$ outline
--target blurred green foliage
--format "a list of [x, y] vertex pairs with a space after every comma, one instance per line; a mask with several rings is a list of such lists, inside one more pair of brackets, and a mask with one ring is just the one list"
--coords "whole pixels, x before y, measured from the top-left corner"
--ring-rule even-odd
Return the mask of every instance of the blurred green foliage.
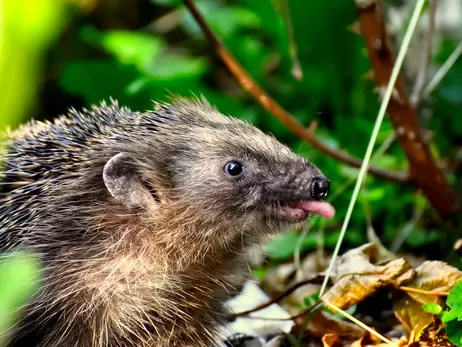
[[21, 252], [16, 252], [7, 255], [3, 255], [0, 259], [0, 346], [3, 346], [8, 337], [5, 333], [10, 326], [18, 319], [21, 312], [20, 308], [29, 297], [36, 290], [41, 278], [41, 274], [38, 260], [33, 256], [27, 253]]
[[41, 69], [42, 57], [49, 44], [57, 35], [62, 23], [63, 8], [60, 3], [53, 0], [34, 1], [30, 0], [18, 0], [12, 1], [0, 0], [0, 85], [2, 86], [0, 94], [0, 130], [7, 125], [14, 126], [23, 118], [33, 105], [32, 101], [36, 96]]
[[[67, 16], [69, 22], [59, 40], [47, 53], [47, 65], [38, 90], [36, 80], [40, 70], [36, 58], [44, 54], [42, 49], [55, 35], [61, 21], [60, 10], [46, 6], [47, 1], [35, 2], [24, 13], [38, 13], [32, 6], [39, 6], [44, 15], [31, 21], [8, 16], [8, 26], [5, 31], [10, 37], [2, 47], [0, 57], [0, 82], [11, 87], [0, 92], [0, 115], [2, 123], [14, 124], [29, 104], [34, 91], [40, 90], [40, 97], [30, 117], [52, 119], [70, 107], [88, 106], [110, 97], [135, 110], [143, 110], [152, 108], [152, 100], [165, 101], [174, 93], [188, 96], [203, 95], [222, 112], [250, 121], [264, 130], [271, 133], [316, 164], [330, 178], [332, 187], [331, 200], [337, 209], [336, 219], [325, 223], [325, 234], [320, 234], [318, 220], [314, 220], [312, 230], [302, 244], [302, 250], [314, 249], [320, 237], [325, 237], [324, 246], [332, 247], [347, 206], [358, 170], [344, 165], [318, 152], [292, 134], [242, 90], [217, 57], [181, 0], [138, 0], [134, 1], [80, 0], [96, 8]], [[291, 0], [197, 0], [197, 4], [212, 28], [244, 67], [276, 100], [306, 125], [316, 119], [319, 123], [317, 135], [328, 144], [361, 158], [364, 153], [378, 109], [378, 99], [373, 82], [367, 77], [371, 67], [362, 38], [348, 29], [357, 20], [353, 0], [321, 1]], [[375, 229], [385, 244], [389, 245], [412, 215], [420, 199], [413, 187], [401, 186], [369, 177], [353, 214], [346, 240], [348, 246], [365, 242], [366, 235], [365, 201], [369, 207]], [[458, 117], [462, 107], [462, 61], [458, 61], [436, 92], [432, 100], [424, 105], [426, 112], [421, 123], [435, 132], [433, 149], [439, 158], [454, 159], [461, 144], [462, 117]], [[448, 242], [438, 231], [427, 226], [424, 221], [414, 226], [407, 247], [427, 247], [438, 238]], [[280, 260], [289, 258], [296, 246], [299, 234], [295, 232], [283, 236], [267, 247], [270, 256]], [[376, 159], [374, 165], [393, 170], [406, 169], [407, 162], [399, 146], [394, 142], [387, 152]], [[442, 40], [434, 63], [442, 63], [457, 43], [450, 40]], [[394, 130], [387, 120], [380, 131], [378, 147]], [[291, 53], [295, 47], [303, 79], [294, 77], [294, 58]], [[460, 175], [456, 175], [450, 179], [458, 185]], [[9, 2], [11, 8], [12, 4], [29, 3], [25, 0]], [[33, 30], [34, 40], [26, 39]]]
[[[43, 67], [43, 57], [47, 50], [49, 45], [60, 31], [64, 15], [62, 5], [52, 0], [33, 1], [29, 0], [0, 0], [0, 130], [8, 126], [13, 127], [30, 116], [38, 88]], [[29, 297], [37, 288], [41, 275], [39, 262], [33, 255], [21, 252], [17, 252], [9, 254], [0, 254], [0, 346], [4, 345], [8, 336], [6, 332], [18, 317], [21, 308]]]

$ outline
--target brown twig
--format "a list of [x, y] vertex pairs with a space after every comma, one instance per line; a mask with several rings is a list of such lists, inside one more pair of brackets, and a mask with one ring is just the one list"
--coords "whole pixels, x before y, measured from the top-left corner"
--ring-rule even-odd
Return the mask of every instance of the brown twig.
[[285, 318], [268, 317], [254, 316], [246, 316], [246, 319], [256, 319], [270, 321], [295, 321], [300, 318], [304, 317], [310, 314], [311, 313], [313, 313], [322, 307], [323, 303], [320, 299], [314, 305], [307, 308], [303, 310], [299, 313], [293, 316], [292, 316]]
[[414, 88], [411, 98], [411, 103], [414, 107], [414, 108], [418, 109], [421, 101], [424, 88], [427, 83], [429, 65], [432, 52], [432, 45], [434, 36], [437, 4], [437, 0], [429, 0], [428, 19], [428, 30], [426, 33], [423, 48], [422, 60], [421, 62], [419, 71]]
[[[244, 89], [255, 98], [257, 102], [278, 119], [294, 134], [307, 142], [312, 146], [332, 158], [349, 165], [357, 168], [361, 167], [362, 161], [343, 151], [330, 147], [319, 139], [314, 132], [308, 130], [294, 117], [280, 105], [260, 87], [230, 53], [209, 27], [203, 16], [198, 10], [192, 0], [184, 0], [184, 2], [207, 38], [213, 45], [217, 53]], [[389, 181], [397, 183], [410, 183], [410, 177], [407, 172], [399, 172], [373, 167], [369, 167], [368, 172], [376, 176]]]
[[259, 305], [252, 309], [238, 313], [232, 314], [232, 317], [236, 317], [245, 316], [251, 313], [256, 312], [270, 306], [275, 303], [280, 301], [302, 286], [309, 284], [318, 283], [318, 284], [322, 283], [323, 275], [317, 274], [306, 280], [297, 283], [285, 291], [281, 294], [265, 303]]
[[[427, 144], [422, 135], [417, 116], [416, 109], [412, 106], [402, 77], [398, 77], [393, 95], [388, 106], [387, 110], [395, 130], [399, 142], [409, 162], [411, 179], [416, 186], [421, 189], [423, 193], [438, 212], [444, 216], [452, 214], [460, 207], [458, 197], [434, 159]], [[356, 6], [359, 19], [361, 33], [365, 41], [374, 72], [374, 76], [379, 90], [384, 90], [390, 78], [395, 61], [387, 41], [387, 37], [382, 14], [376, 0], [356, 0]]]

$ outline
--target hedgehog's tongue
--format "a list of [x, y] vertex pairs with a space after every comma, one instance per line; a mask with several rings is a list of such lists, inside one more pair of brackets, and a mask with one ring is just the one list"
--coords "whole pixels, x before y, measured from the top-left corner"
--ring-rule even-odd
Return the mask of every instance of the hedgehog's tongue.
[[321, 216], [329, 219], [335, 216], [335, 210], [333, 206], [329, 203], [322, 201], [303, 201], [293, 207], [300, 209], [306, 212], [310, 212]]

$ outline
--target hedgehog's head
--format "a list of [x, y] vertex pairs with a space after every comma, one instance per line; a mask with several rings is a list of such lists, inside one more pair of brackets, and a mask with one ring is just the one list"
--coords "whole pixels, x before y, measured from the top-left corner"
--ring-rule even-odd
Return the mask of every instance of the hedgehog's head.
[[265, 134], [253, 126], [233, 118], [223, 116], [207, 104], [182, 102], [171, 106], [160, 107], [156, 112], [143, 114], [140, 124], [143, 129], [151, 128], [157, 135], [151, 136], [146, 132], [146, 145], [141, 153], [119, 153], [107, 162], [104, 171], [104, 180], [107, 188], [114, 198], [129, 206], [138, 205], [169, 219], [187, 218], [202, 226], [207, 226], [206, 230], [209, 234], [224, 233], [230, 230], [254, 232], [276, 232], [283, 229], [299, 227], [311, 213], [330, 218], [335, 214], [331, 205], [322, 201], [329, 192], [329, 180], [312, 163], [297, 155], [274, 138]]

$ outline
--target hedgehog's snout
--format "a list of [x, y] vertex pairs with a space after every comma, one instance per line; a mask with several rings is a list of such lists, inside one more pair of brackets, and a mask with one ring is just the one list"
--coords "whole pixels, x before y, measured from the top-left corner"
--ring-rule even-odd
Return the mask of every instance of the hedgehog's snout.
[[320, 174], [315, 177], [314, 178], [311, 184], [311, 195], [314, 200], [320, 200], [324, 199], [328, 195], [330, 188], [330, 181], [322, 174]]

